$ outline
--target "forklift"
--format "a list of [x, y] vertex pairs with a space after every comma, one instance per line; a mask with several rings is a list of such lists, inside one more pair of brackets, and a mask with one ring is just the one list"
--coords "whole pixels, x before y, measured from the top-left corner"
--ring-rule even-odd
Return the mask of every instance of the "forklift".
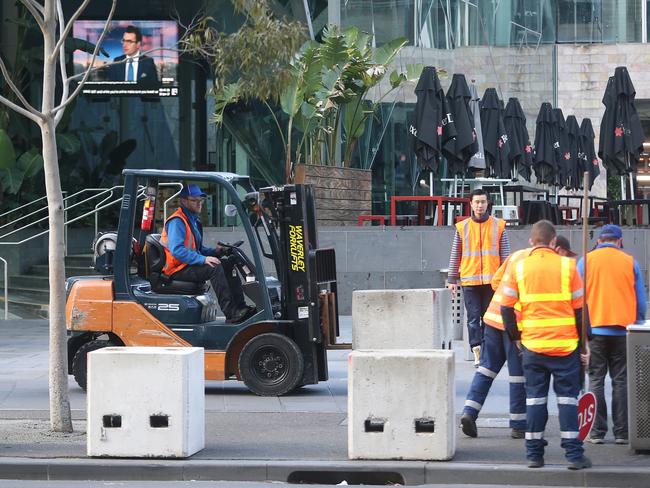
[[[68, 278], [66, 282], [66, 321], [68, 332], [68, 370], [82, 389], [87, 387], [87, 353], [103, 348], [119, 346], [204, 347], [205, 380], [240, 379], [255, 395], [280, 397], [302, 386], [328, 380], [327, 349], [350, 347], [336, 342], [339, 332], [335, 250], [318, 248], [313, 187], [300, 184], [254, 189], [249, 177], [229, 173], [126, 169], [117, 232], [99, 233], [93, 244], [97, 275]], [[162, 186], [190, 182], [216, 189], [215, 195], [225, 203], [224, 212], [230, 218], [239, 217], [248, 242], [218, 243], [227, 250], [225, 258], [234, 260], [233, 269], [241, 281], [246, 300], [256, 308], [255, 313], [240, 323], [230, 324], [220, 312], [215, 295], [209, 284], [177, 281], [163, 274], [165, 255], [158, 231], [163, 228], [167, 202], [161, 195]], [[274, 268], [275, 276], [265, 274], [265, 265]]]

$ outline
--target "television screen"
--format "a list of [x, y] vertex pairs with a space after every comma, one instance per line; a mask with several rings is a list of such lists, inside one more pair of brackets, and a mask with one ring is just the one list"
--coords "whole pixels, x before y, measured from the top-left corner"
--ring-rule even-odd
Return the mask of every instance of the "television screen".
[[[139, 21], [131, 20], [110, 21], [109, 29], [101, 46], [108, 56], [99, 52], [95, 62], [96, 69], [92, 72], [82, 92], [86, 96], [104, 97], [109, 96], [146, 96], [165, 97], [178, 95], [177, 73], [178, 69], [178, 54], [177, 50], [178, 27], [175, 21], [167, 20]], [[73, 37], [93, 43], [97, 42], [104, 27], [105, 21], [87, 20], [78, 20], [73, 25]], [[92, 60], [92, 54], [76, 50], [73, 57], [74, 69], [75, 74], [83, 73]]]

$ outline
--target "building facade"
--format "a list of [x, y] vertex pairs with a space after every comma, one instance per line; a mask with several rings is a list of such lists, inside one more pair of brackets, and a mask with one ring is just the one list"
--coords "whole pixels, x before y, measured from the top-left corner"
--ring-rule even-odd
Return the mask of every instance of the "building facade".
[[[479, 94], [494, 86], [502, 99], [518, 97], [527, 116], [529, 132], [533, 135], [535, 118], [541, 103], [548, 101], [568, 115], [591, 118], [597, 133], [604, 109], [601, 101], [608, 78], [617, 66], [627, 66], [637, 91], [637, 105], [644, 127], [650, 129], [650, 47], [647, 42], [650, 23], [648, 18], [649, 0], [321, 0], [301, 1], [271, 0], [275, 13], [304, 21], [316, 38], [325, 25], [355, 26], [374, 35], [376, 45], [404, 35], [409, 42], [394, 62], [397, 69], [413, 62], [444, 68], [450, 75], [440, 81], [446, 90], [453, 73], [463, 73], [477, 84]], [[257, 186], [281, 183], [284, 155], [273, 119], [262, 104], [232, 107], [227, 123], [219, 127], [209, 122], [215, 105], [209, 94], [211, 80], [208, 68], [181, 55], [178, 71], [179, 96], [155, 101], [117, 97], [104, 100], [79, 99], [71, 115], [69, 129], [81, 142], [81, 152], [73, 164], [119, 177], [111, 166], [111, 158], [97, 150], [104, 144], [135, 141], [135, 147], [126, 157], [125, 166], [230, 171], [250, 174]], [[422, 187], [408, 129], [415, 103], [414, 84], [406, 85], [385, 98], [354, 154], [353, 166], [373, 170], [373, 213], [386, 214], [391, 195], [429, 193]], [[231, 29], [239, 22], [228, 0], [209, 2], [194, 0], [176, 4], [160, 0], [147, 0], [135, 2], [118, 2], [116, 20], [177, 19], [184, 25], [204, 6], [223, 30]], [[17, 43], [18, 27], [6, 25], [0, 33], [0, 50], [6, 58], [13, 58], [25, 45]], [[650, 160], [644, 156], [639, 169], [638, 194], [650, 194]], [[14, 1], [0, 1], [2, 18], [20, 16]], [[106, 15], [106, 6], [91, 5], [83, 18], [100, 19]], [[600, 196], [606, 195], [606, 177], [600, 176], [594, 190]], [[38, 83], [27, 84], [28, 95], [35, 101], [38, 96]], [[65, 1], [64, 6], [69, 16], [77, 2]], [[222, 217], [216, 210], [211, 223], [219, 225]], [[380, 97], [387, 87], [381, 85], [373, 96]], [[94, 183], [108, 184], [106, 177]], [[72, 176], [63, 185], [74, 183]]]

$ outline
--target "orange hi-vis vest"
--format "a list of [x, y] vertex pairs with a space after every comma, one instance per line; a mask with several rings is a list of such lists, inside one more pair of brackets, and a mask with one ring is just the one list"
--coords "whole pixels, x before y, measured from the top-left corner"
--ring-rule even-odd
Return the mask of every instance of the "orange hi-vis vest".
[[635, 288], [634, 258], [618, 248], [607, 246], [593, 250], [587, 254], [586, 291], [586, 297], [590, 322], [592, 327], [620, 325], [626, 327], [636, 321], [637, 304]]
[[521, 305], [521, 342], [529, 350], [549, 356], [565, 356], [577, 349], [579, 337], [576, 327], [575, 310], [582, 307], [582, 282], [574, 259], [560, 256], [548, 247], [539, 247], [531, 250], [530, 255], [514, 264], [514, 271], [503, 287], [503, 306], [512, 307], [518, 300]]
[[[497, 329], [501, 330], [505, 330], [501, 313], [501, 309], [503, 294], [503, 289], [505, 285], [509, 280], [509, 275], [513, 270], [513, 266], [520, 260], [526, 257], [530, 254], [531, 248], [527, 248], [522, 250], [517, 251], [509, 256], [506, 260], [498, 269], [492, 279], [491, 285], [495, 292], [487, 309], [483, 317], [484, 323]], [[514, 305], [518, 323], [520, 322], [520, 313], [521, 307], [519, 303]]]
[[184, 213], [180, 207], [166, 220], [161, 236], [161, 243], [164, 248], [166, 257], [165, 264], [162, 271], [165, 275], [169, 276], [187, 266], [187, 264], [175, 258], [169, 249], [166, 225], [172, 218], [179, 218], [185, 223], [185, 237], [184, 246], [191, 250], [196, 250], [196, 243], [188, 221]]
[[462, 243], [460, 269], [460, 285], [467, 286], [490, 284], [493, 276], [501, 264], [499, 244], [505, 227], [505, 221], [491, 216], [485, 222], [475, 222], [472, 218], [466, 219], [456, 224], [456, 228], [461, 238]]

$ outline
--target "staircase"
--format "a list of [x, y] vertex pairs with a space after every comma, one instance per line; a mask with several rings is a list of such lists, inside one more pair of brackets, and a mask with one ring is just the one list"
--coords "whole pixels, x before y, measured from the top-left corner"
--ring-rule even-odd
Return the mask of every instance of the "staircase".
[[[49, 280], [48, 276], [49, 268], [47, 264], [32, 265], [26, 274], [10, 275], [8, 279], [9, 286], [8, 291], [9, 313], [22, 318], [47, 318], [49, 298]], [[92, 267], [92, 254], [80, 254], [65, 257], [66, 278], [72, 276], [91, 275], [96, 273]], [[4, 296], [0, 292], [0, 301], [4, 301]]]

